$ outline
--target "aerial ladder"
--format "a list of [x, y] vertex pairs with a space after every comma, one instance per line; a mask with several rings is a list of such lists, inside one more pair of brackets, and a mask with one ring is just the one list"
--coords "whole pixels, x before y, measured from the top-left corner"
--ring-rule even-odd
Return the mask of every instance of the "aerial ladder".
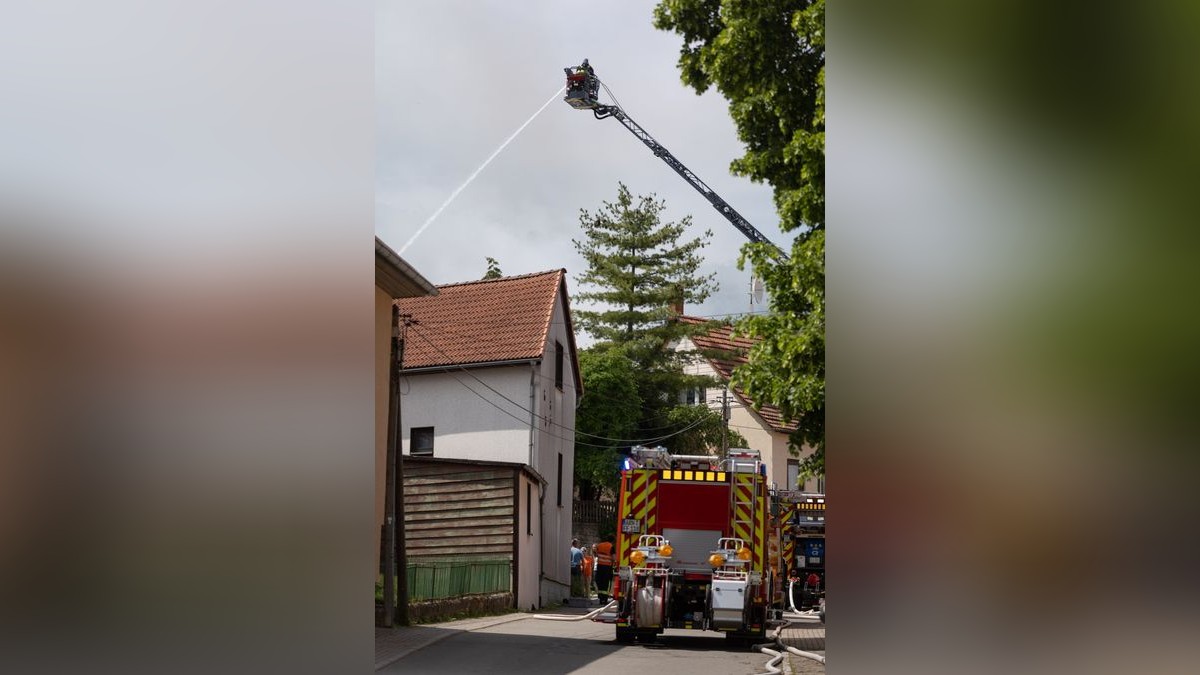
[[598, 100], [600, 81], [586, 59], [578, 66], [564, 68], [567, 78], [565, 101], [575, 109], [592, 111], [596, 119], [615, 118], [648, 147], [651, 151], [691, 185], [712, 204], [715, 209], [752, 242], [770, 244], [784, 260], [788, 259], [787, 254], [769, 240], [741, 215], [630, 117], [626, 112], [616, 105], [604, 104]]

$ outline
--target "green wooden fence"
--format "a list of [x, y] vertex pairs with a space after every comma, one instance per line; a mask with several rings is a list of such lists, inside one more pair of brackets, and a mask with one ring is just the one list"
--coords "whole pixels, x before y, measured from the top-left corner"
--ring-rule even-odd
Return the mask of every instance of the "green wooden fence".
[[409, 601], [415, 601], [448, 598], [472, 594], [506, 592], [511, 590], [512, 564], [510, 560], [483, 559], [445, 559], [439, 560], [409, 561], [408, 572]]

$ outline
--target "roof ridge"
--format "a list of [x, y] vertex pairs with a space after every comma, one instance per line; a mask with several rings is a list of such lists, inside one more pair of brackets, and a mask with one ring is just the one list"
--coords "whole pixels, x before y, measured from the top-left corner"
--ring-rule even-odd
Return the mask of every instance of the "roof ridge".
[[[724, 376], [723, 370], [727, 369], [730, 373], [748, 358], [748, 351], [761, 340], [750, 337], [733, 337], [734, 325], [722, 325], [689, 337], [695, 346], [700, 348], [702, 358], [720, 375]], [[741, 400], [757, 419], [773, 430], [788, 433], [795, 428], [795, 422], [783, 423], [781, 410], [776, 406], [769, 404], [761, 404], [760, 409], [754, 409], [753, 401], [740, 386], [730, 386], [731, 391]], [[696, 339], [706, 340], [717, 344], [716, 351], [734, 354], [733, 358], [723, 358], [705, 353], [699, 344], [696, 344]], [[714, 323], [700, 318], [681, 315], [680, 319], [688, 323], [699, 324]], [[777, 417], [781, 420], [779, 424], [772, 422], [764, 413]]]
[[555, 269], [518, 275], [506, 276], [488, 279], [481, 279], [443, 284], [439, 284], [437, 288], [443, 288], [470, 285], [493, 283], [516, 280], [562, 273], [566, 272], [564, 267]]
[[402, 299], [396, 303], [414, 317], [418, 323], [429, 327], [427, 343], [418, 341], [405, 354], [405, 366], [413, 368], [447, 364], [476, 364], [543, 357], [557, 298], [565, 287], [566, 270], [560, 268], [543, 272], [439, 286], [439, 296]]
[[543, 345], [547, 345], [553, 320], [555, 309], [559, 301], [560, 292], [563, 288], [566, 272], [565, 267], [555, 271], [557, 278], [554, 291], [551, 295], [549, 304], [542, 327], [541, 336], [541, 341]]

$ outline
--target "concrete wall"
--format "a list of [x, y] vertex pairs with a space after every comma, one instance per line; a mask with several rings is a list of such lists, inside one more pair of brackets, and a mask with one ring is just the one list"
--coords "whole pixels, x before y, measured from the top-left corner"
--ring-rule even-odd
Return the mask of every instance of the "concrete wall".
[[410, 621], [417, 623], [451, 620], [465, 616], [480, 616], [502, 614], [511, 609], [513, 601], [511, 593], [490, 594], [462, 596], [451, 598], [409, 603], [408, 612]]

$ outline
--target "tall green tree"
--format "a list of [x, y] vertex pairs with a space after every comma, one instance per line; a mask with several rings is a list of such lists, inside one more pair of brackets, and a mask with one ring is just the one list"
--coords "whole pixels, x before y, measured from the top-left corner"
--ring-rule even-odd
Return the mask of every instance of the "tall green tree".
[[[676, 452], [686, 447], [689, 454], [704, 446], [715, 447], [713, 429], [722, 423], [719, 414], [700, 407], [688, 412], [678, 412], [680, 392], [714, 384], [711, 378], [684, 374], [684, 366], [694, 355], [674, 350], [676, 343], [696, 331], [698, 327], [672, 320], [672, 306], [685, 302], [701, 303], [716, 290], [714, 275], [701, 275], [699, 250], [707, 244], [712, 232], [690, 239], [682, 238], [691, 218], [662, 223], [661, 214], [665, 204], [652, 196], [633, 196], [625, 184], [619, 184], [616, 201], [606, 202], [594, 213], [582, 209], [580, 217], [584, 238], [572, 242], [589, 265], [580, 276], [574, 316], [579, 326], [598, 341], [581, 359], [581, 373], [587, 386], [577, 414], [577, 460], [576, 477], [582, 484], [615, 485], [617, 449], [640, 442], [663, 445]], [[628, 428], [629, 414], [636, 410], [634, 426]], [[607, 444], [610, 453], [601, 452], [594, 446]]]
[[738, 333], [757, 339], [747, 364], [737, 369], [732, 380], [759, 404], [772, 404], [799, 426], [789, 439], [794, 452], [807, 445], [817, 450], [802, 466], [807, 474], [823, 474], [825, 446], [824, 177], [824, 66], [824, 0], [662, 0], [655, 8], [654, 25], [684, 38], [678, 63], [683, 82], [701, 93], [714, 86], [730, 103], [729, 111], [747, 151], [731, 163], [732, 173], [772, 185], [781, 231], [795, 233], [789, 260], [784, 260], [769, 244], [746, 244], [739, 265], [749, 262], [770, 295], [770, 313], [746, 318], [737, 324]]
[[657, 366], [665, 362], [663, 345], [688, 333], [688, 327], [669, 321], [672, 305], [678, 302], [701, 303], [717, 290], [715, 275], [701, 275], [698, 271], [703, 260], [698, 253], [711, 240], [711, 230], [693, 239], [682, 239], [692, 217], [686, 216], [677, 222], [662, 222], [660, 216], [666, 202], [655, 200], [654, 195], [634, 197], [623, 183], [619, 183], [616, 202], [606, 202], [595, 214], [581, 208], [580, 221], [585, 238], [572, 242], [589, 267], [577, 278], [583, 290], [575, 295], [578, 300], [600, 306], [593, 310], [577, 309], [575, 314], [581, 327], [599, 341], [620, 346], [640, 367]]
[[694, 327], [670, 320], [673, 305], [680, 303], [701, 303], [717, 289], [713, 274], [703, 275], [698, 272], [703, 259], [698, 254], [711, 237], [711, 231], [691, 239], [682, 238], [691, 216], [676, 222], [662, 222], [660, 215], [666, 204], [650, 195], [634, 197], [624, 184], [619, 184], [617, 198], [594, 213], [581, 209], [580, 218], [584, 239], [572, 241], [589, 266], [578, 278], [580, 291], [574, 298], [581, 303], [574, 312], [579, 325], [602, 345], [618, 348], [635, 364], [638, 374], [639, 395], [646, 413], [644, 417], [661, 425], [661, 412], [676, 403], [678, 392], [690, 386], [699, 386], [683, 375], [682, 366], [689, 356], [666, 348], [694, 331]]

